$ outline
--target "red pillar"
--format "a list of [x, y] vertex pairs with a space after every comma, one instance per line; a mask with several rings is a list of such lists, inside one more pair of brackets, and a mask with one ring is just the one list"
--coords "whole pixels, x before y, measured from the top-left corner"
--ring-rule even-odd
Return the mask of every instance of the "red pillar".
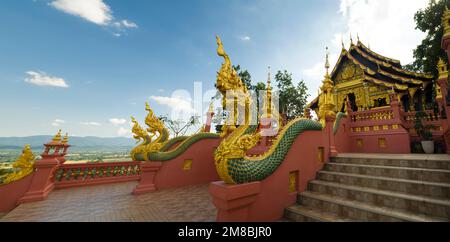
[[210, 184], [209, 191], [213, 199], [213, 203], [217, 209], [217, 222], [247, 222], [250, 220], [249, 216], [249, 212], [252, 204], [256, 201], [257, 197], [261, 190], [261, 182], [255, 182], [246, 184], [236, 185], [227, 185], [222, 181], [220, 182], [215, 182]]
[[337, 157], [338, 153], [338, 152], [335, 145], [335, 137], [333, 129], [336, 118], [335, 114], [334, 116], [326, 116], [326, 128], [325, 126], [327, 137], [328, 135], [328, 141], [330, 149], [330, 157]]
[[395, 122], [395, 123], [400, 125], [402, 123], [401, 112], [401, 105], [398, 99], [396, 94], [395, 93], [391, 93], [390, 95], [389, 93], [390, 99], [390, 105], [392, 109], [393, 113], [393, 118]]
[[54, 182], [54, 175], [56, 171], [59, 166], [59, 161], [53, 156], [51, 157], [44, 158], [35, 162], [35, 168], [36, 170], [33, 175], [32, 181], [30, 187], [23, 197], [18, 201], [19, 204], [29, 202], [41, 201], [46, 199], [48, 195], [55, 187]]
[[208, 111], [206, 115], [207, 117], [206, 122], [204, 130], [204, 132], [209, 133], [211, 130], [212, 119], [215, 113], [210, 111], [209, 112]]
[[142, 162], [141, 165], [141, 172], [142, 170], [141, 178], [138, 185], [136, 187], [131, 194], [135, 195], [139, 195], [147, 193], [156, 191], [157, 189], [156, 180], [156, 176], [158, 172], [161, 168], [163, 164], [162, 162]]

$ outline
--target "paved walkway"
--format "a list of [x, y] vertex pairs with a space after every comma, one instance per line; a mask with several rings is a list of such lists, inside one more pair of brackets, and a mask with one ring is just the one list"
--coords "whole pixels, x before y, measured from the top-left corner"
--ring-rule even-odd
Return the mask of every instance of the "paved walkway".
[[43, 222], [69, 222], [73, 221], [78, 222], [90, 222], [94, 221], [103, 222], [171, 222], [186, 222], [190, 221], [195, 222], [204, 222], [215, 221], [216, 211], [209, 194], [207, 184], [196, 186], [165, 190], [139, 196], [132, 196], [131, 192], [137, 183], [135, 182], [95, 186], [57, 190], [53, 191], [45, 201], [23, 204], [12, 211], [2, 218], [0, 218], [0, 222], [38, 221]]

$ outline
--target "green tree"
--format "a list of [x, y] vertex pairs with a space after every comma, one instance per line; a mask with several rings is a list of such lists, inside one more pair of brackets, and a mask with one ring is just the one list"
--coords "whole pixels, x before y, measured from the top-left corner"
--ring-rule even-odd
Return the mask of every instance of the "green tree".
[[260, 92], [262, 91], [266, 91], [267, 88], [265, 83], [261, 82], [259, 82], [254, 86], [253, 87], [254, 92], [255, 90], [256, 96], [256, 103], [257, 101], [256, 105], [258, 113], [259, 113], [260, 103]]
[[441, 47], [441, 42], [443, 35], [443, 27], [441, 23], [441, 18], [444, 12], [446, 6], [450, 6], [450, 0], [430, 0], [428, 6], [424, 9], [419, 10], [415, 15], [416, 28], [427, 34], [425, 38], [421, 43], [414, 51], [414, 62], [405, 66], [408, 69], [415, 71], [419, 71], [431, 73], [436, 77], [438, 76], [437, 65], [439, 58], [441, 58], [446, 61], [447, 60], [447, 56], [445, 52]]
[[279, 93], [279, 110], [281, 114], [285, 114], [289, 120], [302, 115], [308, 98], [307, 89], [306, 85], [302, 79], [296, 87], [294, 86], [293, 81], [292, 74], [287, 72], [287, 70], [282, 71], [278, 71], [276, 75], [275, 74], [275, 79]]
[[181, 119], [177, 120], [173, 120], [169, 118], [166, 116], [160, 116], [159, 118], [166, 126], [174, 137], [184, 136], [191, 128], [199, 124], [201, 122], [199, 121], [200, 117], [198, 116], [191, 116], [188, 121], [183, 120]]
[[236, 65], [238, 66], [233, 66], [233, 67], [236, 71], [244, 84], [247, 88], [249, 90], [254, 90], [254, 86], [252, 84], [252, 78], [248, 70], [241, 70], [241, 69], [240, 65]]

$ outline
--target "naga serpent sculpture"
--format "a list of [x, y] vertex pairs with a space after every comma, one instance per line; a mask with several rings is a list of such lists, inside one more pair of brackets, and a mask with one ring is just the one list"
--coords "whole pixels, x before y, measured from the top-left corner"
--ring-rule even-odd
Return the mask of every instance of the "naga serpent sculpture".
[[[255, 133], [258, 127], [251, 122], [256, 118], [249, 110], [251, 100], [245, 87], [242, 81], [232, 67], [229, 56], [225, 52], [221, 40], [217, 37], [218, 50], [217, 51], [218, 55], [223, 57], [225, 61], [218, 73], [216, 86], [223, 96], [222, 104], [225, 108], [230, 102], [234, 102], [234, 107], [244, 107], [245, 111], [244, 117], [239, 117], [245, 121], [237, 128], [233, 125], [224, 126], [222, 133], [223, 140], [215, 152], [215, 163], [218, 174], [223, 181], [228, 184], [240, 184], [263, 180], [275, 172], [284, 160], [294, 141], [302, 132], [310, 130], [323, 130], [321, 123], [307, 119], [299, 118], [292, 121], [284, 127], [271, 147], [266, 153], [258, 157], [250, 157], [246, 156], [246, 152], [253, 147], [257, 145], [261, 137], [261, 133]], [[236, 121], [239, 114], [235, 111], [234, 120], [228, 121]], [[236, 92], [240, 95], [236, 99]]]
[[[134, 161], [167, 161], [177, 157], [183, 153], [192, 145], [204, 139], [218, 139], [221, 137], [217, 134], [209, 133], [200, 133], [190, 136], [182, 136], [169, 139], [169, 132], [162, 121], [154, 115], [154, 114], [147, 102], [146, 109], [148, 112], [145, 122], [149, 128], [146, 130], [142, 128], [134, 117], [131, 117], [133, 124], [132, 133], [138, 144], [131, 152], [131, 156]], [[173, 148], [172, 148], [175, 144], [180, 144]]]

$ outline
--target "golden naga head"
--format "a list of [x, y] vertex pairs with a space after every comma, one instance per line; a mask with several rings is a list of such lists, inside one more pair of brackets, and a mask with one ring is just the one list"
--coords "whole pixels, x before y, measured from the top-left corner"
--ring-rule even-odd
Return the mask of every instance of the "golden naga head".
[[5, 184], [7, 184], [21, 179], [28, 175], [34, 171], [34, 168], [35, 156], [32, 151], [30, 145], [26, 145], [23, 150], [22, 153], [16, 161], [12, 165], [15, 170], [14, 172], [7, 175], [3, 182]]
[[145, 140], [148, 134], [147, 133], [139, 124], [137, 120], [132, 116], [131, 117], [132, 123], [133, 123], [132, 132], [133, 134], [133, 138], [137, 140], [137, 142], [140, 142], [141, 140]]

